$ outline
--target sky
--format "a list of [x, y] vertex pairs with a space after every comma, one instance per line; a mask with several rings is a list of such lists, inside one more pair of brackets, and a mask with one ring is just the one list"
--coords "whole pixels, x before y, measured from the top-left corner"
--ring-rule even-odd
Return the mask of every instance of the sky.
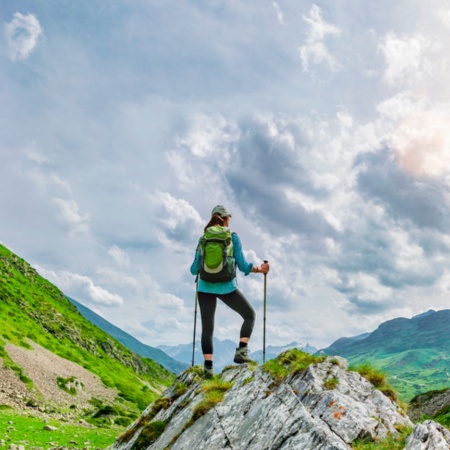
[[[282, 345], [294, 341], [323, 348], [339, 338], [371, 331], [386, 320], [448, 308], [450, 288], [450, 91], [449, 82], [450, 6], [446, 0], [351, 1], [264, 0], [97, 0], [1, 0], [0, 9], [0, 242], [23, 258], [61, 290], [148, 345], [192, 343], [195, 285], [190, 269], [197, 242], [214, 206], [222, 203], [232, 214], [230, 228], [239, 235], [248, 261], [257, 264], [268, 259], [272, 267], [267, 279], [267, 345]], [[257, 318], [250, 350], [262, 349], [264, 286], [262, 274], [238, 275], [238, 285], [256, 310]], [[223, 305], [218, 306], [214, 336], [237, 341], [242, 320]]]

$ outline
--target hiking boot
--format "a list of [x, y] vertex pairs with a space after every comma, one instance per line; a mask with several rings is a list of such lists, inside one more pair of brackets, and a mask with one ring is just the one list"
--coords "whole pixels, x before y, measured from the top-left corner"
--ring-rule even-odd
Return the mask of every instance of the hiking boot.
[[248, 347], [241, 347], [236, 349], [236, 352], [234, 358], [234, 363], [239, 364], [250, 362], [254, 362], [249, 358], [248, 353]]
[[204, 367], [204, 371], [203, 378], [206, 379], [212, 379], [214, 375], [214, 371], [213, 368], [210, 368]]

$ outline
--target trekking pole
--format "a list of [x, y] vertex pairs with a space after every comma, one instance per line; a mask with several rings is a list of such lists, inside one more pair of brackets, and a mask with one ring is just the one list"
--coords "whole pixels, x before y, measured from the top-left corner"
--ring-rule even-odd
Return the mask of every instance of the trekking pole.
[[[263, 363], [265, 363], [266, 340], [266, 301], [267, 281], [267, 273], [264, 273], [264, 305], [263, 326]], [[264, 260], [264, 263], [266, 264], [269, 262], [266, 260]]]
[[197, 276], [196, 283], [195, 303], [194, 318], [194, 322], [193, 341], [192, 358], [192, 362], [191, 366], [193, 367], [194, 366], [195, 356], [195, 349], [196, 329], [197, 312], [198, 298], [198, 278]]

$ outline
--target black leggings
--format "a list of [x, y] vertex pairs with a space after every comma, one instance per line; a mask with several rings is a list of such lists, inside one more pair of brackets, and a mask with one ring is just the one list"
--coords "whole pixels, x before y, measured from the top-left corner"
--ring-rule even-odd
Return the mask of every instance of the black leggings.
[[252, 333], [255, 321], [255, 311], [243, 295], [238, 289], [228, 294], [215, 294], [198, 292], [198, 300], [201, 312], [202, 326], [202, 334], [201, 341], [203, 354], [213, 354], [213, 342], [214, 320], [217, 303], [217, 297], [221, 300], [228, 306], [235, 311], [240, 314], [244, 321], [241, 328], [240, 334], [240, 338], [250, 338]]

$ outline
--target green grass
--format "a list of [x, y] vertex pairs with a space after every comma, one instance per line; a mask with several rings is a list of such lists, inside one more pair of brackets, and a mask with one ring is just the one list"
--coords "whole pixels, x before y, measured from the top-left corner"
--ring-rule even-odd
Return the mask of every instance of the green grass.
[[[23, 445], [27, 448], [32, 448], [37, 447], [45, 449], [50, 447], [49, 442], [54, 443], [53, 447], [84, 448], [87, 446], [97, 449], [104, 449], [113, 443], [116, 437], [123, 429], [123, 427], [114, 426], [107, 428], [87, 428], [83, 426], [52, 420], [44, 423], [42, 419], [17, 412], [7, 408], [0, 408], [0, 436], [9, 443], [13, 443], [17, 445]], [[43, 431], [44, 425], [50, 425], [56, 427], [58, 431]], [[76, 442], [76, 444], [71, 443], [71, 441]]]
[[399, 400], [397, 393], [393, 387], [389, 385], [386, 375], [382, 372], [369, 363], [368, 362], [355, 366], [348, 367], [350, 371], [358, 372], [362, 376], [368, 380], [375, 388], [379, 390], [394, 402], [398, 402]]
[[412, 428], [405, 428], [401, 430], [397, 436], [391, 435], [384, 439], [375, 442], [373, 441], [362, 440], [362, 441], [356, 440], [352, 445], [352, 450], [403, 450], [405, 446], [406, 440], [412, 431]]
[[380, 352], [368, 352], [363, 354], [351, 355], [343, 354], [342, 356], [348, 359], [351, 365], [356, 365], [367, 362], [377, 367], [385, 373], [388, 380], [398, 393], [400, 399], [404, 401], [409, 401], [415, 396], [421, 393], [433, 390], [439, 390], [448, 387], [448, 379], [447, 372], [450, 365], [450, 355], [445, 349], [431, 348], [419, 348], [391, 354], [387, 354]]
[[142, 450], [146, 449], [158, 439], [164, 431], [167, 425], [167, 421], [155, 421], [145, 425], [143, 429], [136, 440], [132, 446], [132, 450]]
[[221, 380], [217, 374], [212, 380], [203, 381], [201, 389], [204, 394], [204, 399], [194, 407], [192, 420], [194, 421], [202, 416], [219, 403], [222, 402], [225, 394], [233, 385], [233, 383]]
[[323, 385], [325, 389], [330, 390], [332, 390], [336, 388], [339, 382], [340, 381], [336, 378], [331, 378], [327, 380], [326, 380]]
[[[0, 244], [0, 331], [0, 355], [4, 360], [4, 365], [10, 365], [24, 383], [31, 386], [29, 375], [25, 373], [7, 357], [4, 345], [8, 342], [29, 349], [28, 338], [61, 357], [77, 363], [98, 376], [106, 386], [119, 390], [119, 400], [130, 408], [143, 410], [159, 396], [146, 385], [161, 389], [168, 387], [176, 377], [152, 360], [138, 356], [83, 317], [61, 291], [39, 275], [30, 265]], [[60, 386], [63, 390], [67, 383], [61, 380]]]
[[306, 369], [309, 365], [318, 363], [324, 361], [326, 357], [311, 355], [298, 349], [291, 349], [281, 354], [276, 358], [268, 361], [262, 366], [263, 370], [270, 374], [276, 384], [280, 383], [289, 375], [300, 372]]

